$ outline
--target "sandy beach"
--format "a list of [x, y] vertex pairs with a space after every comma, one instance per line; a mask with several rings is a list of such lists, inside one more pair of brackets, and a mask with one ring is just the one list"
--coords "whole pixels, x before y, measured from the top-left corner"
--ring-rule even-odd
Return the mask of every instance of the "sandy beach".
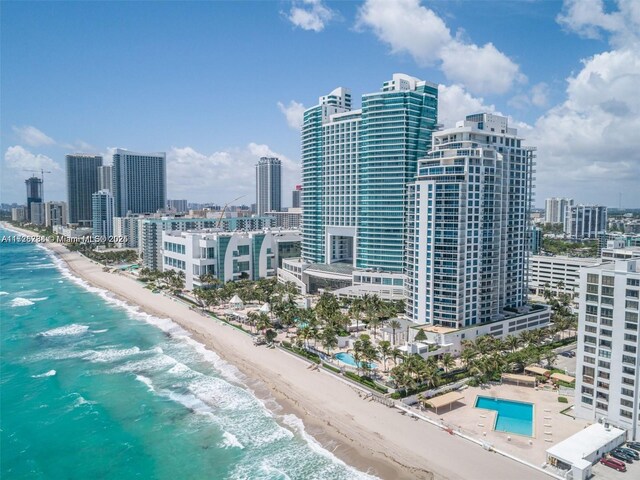
[[[413, 420], [396, 409], [362, 399], [357, 389], [324, 371], [309, 371], [307, 363], [281, 350], [254, 346], [250, 337], [224, 323], [208, 318], [167, 296], [153, 293], [138, 282], [126, 275], [103, 272], [103, 267], [77, 253], [69, 252], [63, 245], [48, 243], [44, 245], [62, 259], [73, 273], [93, 285], [107, 290], [128, 303], [156, 316], [170, 318], [191, 333], [194, 338], [235, 366], [246, 376], [245, 382], [260, 398], [276, 400], [278, 414], [291, 413], [302, 419], [307, 432], [326, 448], [348, 464], [384, 479], [489, 479], [496, 480], [549, 478], [547, 475], [495, 453], [489, 452], [466, 440], [449, 434], [426, 422]], [[33, 233], [22, 230], [27, 236]]]

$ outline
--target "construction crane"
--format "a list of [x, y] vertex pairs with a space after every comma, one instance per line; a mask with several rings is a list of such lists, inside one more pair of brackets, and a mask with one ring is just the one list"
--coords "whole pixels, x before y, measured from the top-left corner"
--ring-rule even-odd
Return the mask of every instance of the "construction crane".
[[249, 194], [245, 194], [238, 197], [226, 203], [223, 208], [220, 214], [220, 216], [217, 223], [216, 224], [216, 228], [220, 228], [221, 223], [225, 213], [226, 209], [231, 203], [236, 201], [247, 196]]
[[[45, 171], [42, 169], [40, 169], [41, 177], [41, 183], [42, 187], [41, 192], [42, 196], [41, 200], [44, 201], [44, 174], [47, 173], [54, 173], [50, 171]], [[33, 177], [36, 177], [38, 171], [37, 170], [29, 169], [25, 169], [22, 171], [27, 171], [31, 173], [32, 173]]]

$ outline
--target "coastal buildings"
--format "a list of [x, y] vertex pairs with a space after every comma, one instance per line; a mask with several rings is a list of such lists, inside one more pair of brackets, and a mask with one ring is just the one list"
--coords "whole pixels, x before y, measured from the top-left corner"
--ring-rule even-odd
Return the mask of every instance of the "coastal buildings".
[[44, 203], [40, 202], [32, 202], [31, 207], [29, 212], [30, 214], [30, 221], [33, 225], [44, 226], [45, 224], [45, 207]]
[[160, 270], [162, 266], [161, 244], [163, 231], [196, 231], [219, 228], [223, 232], [264, 230], [273, 226], [273, 217], [234, 217], [221, 219], [219, 215], [215, 218], [198, 218], [176, 217], [143, 218], [139, 227], [139, 240], [138, 249], [142, 256], [144, 267], [154, 270]]
[[177, 270], [185, 273], [185, 285], [188, 290], [200, 285], [200, 275], [209, 274], [223, 282], [237, 280], [245, 278], [253, 280], [275, 276], [279, 264], [283, 258], [299, 255], [300, 235], [299, 231], [281, 231], [277, 232], [265, 231], [243, 232], [185, 231], [164, 231], [162, 235], [162, 270]]
[[153, 213], [166, 208], [166, 153], [138, 153], [118, 148], [113, 155], [113, 190], [115, 215], [121, 217], [130, 213]]
[[272, 157], [261, 157], [255, 167], [256, 171], [256, 190], [257, 216], [263, 216], [266, 212], [273, 211], [281, 211], [281, 162], [278, 158]]
[[67, 206], [66, 202], [58, 202], [53, 201], [45, 203], [45, 227], [52, 227], [58, 225], [67, 225]]
[[12, 207], [11, 211], [11, 215], [12, 221], [19, 222], [23, 222], [27, 221], [28, 216], [27, 215], [27, 208], [24, 206], [20, 206], [16, 207]]
[[546, 224], [560, 224], [564, 225], [566, 210], [569, 207], [574, 205], [574, 199], [553, 197], [545, 199], [545, 215], [544, 219]]
[[98, 172], [103, 162], [102, 156], [82, 154], [76, 154], [72, 155], [66, 155], [66, 169], [67, 189], [68, 211], [68, 223], [82, 227], [91, 227], [92, 223], [92, 195], [99, 190], [99, 176]]
[[185, 213], [189, 211], [188, 205], [188, 201], [185, 199], [173, 200], [169, 199], [167, 202], [167, 209], [176, 213]]
[[31, 204], [35, 202], [37, 203], [41, 203], [43, 198], [43, 184], [41, 179], [35, 176], [33, 176], [25, 180], [27, 198], [26, 213], [26, 221], [31, 221]]
[[295, 189], [292, 192], [292, 208], [301, 208], [301, 195], [302, 185], [296, 185]]
[[93, 224], [92, 222], [93, 236], [96, 238], [113, 236], [114, 201], [113, 196], [109, 190], [100, 190], [92, 195], [92, 208]]
[[640, 259], [618, 260], [582, 269], [580, 277], [580, 301], [578, 331], [576, 397], [574, 414], [578, 417], [596, 421], [601, 420], [627, 430], [629, 439], [640, 440], [640, 365], [639, 350]]
[[[529, 214], [533, 184], [532, 175], [535, 148], [524, 145], [516, 130], [509, 127], [507, 118], [486, 113], [468, 116], [454, 127], [433, 134], [433, 148], [425, 158], [419, 161], [417, 179], [409, 188], [409, 213], [407, 239], [407, 316], [415, 322], [453, 329], [458, 329], [503, 320], [512, 314], [527, 315], [531, 309], [527, 302], [527, 261], [529, 253]], [[537, 320], [531, 325], [539, 328], [548, 323], [550, 315], [546, 311], [546, 318]], [[496, 333], [503, 329], [498, 322], [492, 327]], [[520, 325], [528, 325], [524, 318]]]
[[573, 205], [567, 207], [564, 225], [564, 231], [565, 235], [575, 240], [598, 238], [598, 233], [606, 231], [607, 225], [607, 207], [595, 205]]
[[98, 190], [108, 190], [109, 192], [113, 192], [113, 184], [112, 165], [104, 165], [99, 167], [98, 168]]
[[265, 212], [265, 216], [269, 217], [273, 217], [275, 222], [274, 226], [286, 229], [299, 229], [301, 221], [302, 215], [302, 210], [299, 208], [289, 208], [284, 211], [279, 212], [273, 211]]
[[403, 74], [394, 74], [392, 79], [384, 83], [381, 91], [362, 95], [362, 109], [353, 110], [350, 90], [341, 87], [320, 98], [317, 105], [305, 111], [302, 132], [302, 262], [321, 264], [347, 263], [358, 269], [379, 269], [386, 272], [402, 274], [404, 261], [405, 194], [407, 184], [415, 179], [417, 160], [426, 154], [431, 144], [431, 134], [436, 125], [438, 86]]
[[543, 232], [541, 228], [536, 226], [531, 226], [529, 231], [530, 239], [529, 247], [531, 255], [535, 255], [539, 254], [542, 247], [543, 237]]

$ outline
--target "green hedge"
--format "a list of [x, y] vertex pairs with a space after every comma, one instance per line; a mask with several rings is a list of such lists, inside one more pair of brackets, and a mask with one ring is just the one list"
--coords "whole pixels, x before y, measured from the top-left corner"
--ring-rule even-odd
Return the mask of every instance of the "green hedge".
[[568, 399], [566, 397], [560, 396], [558, 398], [558, 402], [561, 403], [568, 403]]
[[369, 377], [362, 377], [352, 372], [345, 372], [345, 376], [357, 382], [381, 393], [385, 394], [389, 391], [387, 389], [382, 387], [377, 384]]
[[319, 356], [304, 349], [302, 349], [292, 345], [288, 342], [281, 342], [281, 344], [284, 348], [305, 358], [317, 364], [321, 363]]
[[340, 369], [325, 363], [322, 363], [323, 367], [335, 373], [339, 373], [341, 372]]

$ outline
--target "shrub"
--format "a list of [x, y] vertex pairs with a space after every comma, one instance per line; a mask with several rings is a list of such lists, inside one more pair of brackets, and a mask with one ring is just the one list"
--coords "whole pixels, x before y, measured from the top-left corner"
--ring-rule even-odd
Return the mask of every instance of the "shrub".
[[387, 393], [387, 389], [378, 385], [369, 377], [362, 377], [352, 372], [345, 372], [345, 376], [353, 380], [381, 393]]
[[568, 403], [568, 399], [567, 398], [563, 396], [559, 396], [558, 398], [558, 402], [561, 403]]
[[325, 363], [322, 363], [323, 367], [329, 370], [334, 372], [335, 373], [340, 373], [340, 369]]

